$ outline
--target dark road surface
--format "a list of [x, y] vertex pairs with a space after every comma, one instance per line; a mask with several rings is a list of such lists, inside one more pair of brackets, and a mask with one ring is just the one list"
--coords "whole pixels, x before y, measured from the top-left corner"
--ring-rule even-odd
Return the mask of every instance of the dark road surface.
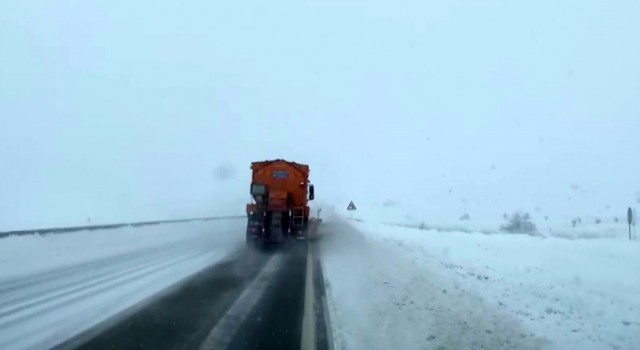
[[[212, 330], [220, 324], [228, 324], [229, 318], [239, 319], [232, 311], [244, 307], [242, 296], [261, 278], [267, 280], [254, 307], [247, 309], [246, 315], [239, 320], [237, 329], [223, 331], [226, 341], [222, 342], [229, 349], [300, 349], [301, 339], [301, 330], [304, 308], [307, 247], [299, 245], [276, 250], [256, 252], [246, 248], [228, 260], [210, 267], [158, 296], [153, 300], [130, 310], [125, 314], [117, 316], [55, 347], [56, 350], [67, 349], [108, 350], [121, 349], [200, 349], [205, 339], [211, 338]], [[272, 274], [264, 276], [266, 270], [263, 266], [277, 259], [278, 267]], [[316, 288], [323, 288], [323, 283], [313, 283]], [[326, 348], [321, 343], [318, 349]], [[321, 336], [324, 328], [320, 327]]]
[[296, 250], [289, 253], [283, 262], [280, 273], [274, 276], [273, 283], [265, 290], [264, 301], [256, 306], [248, 316], [243, 327], [236, 334], [230, 344], [229, 349], [299, 349], [301, 341], [301, 330], [304, 307], [304, 293], [306, 270], [306, 256], [304, 251]]

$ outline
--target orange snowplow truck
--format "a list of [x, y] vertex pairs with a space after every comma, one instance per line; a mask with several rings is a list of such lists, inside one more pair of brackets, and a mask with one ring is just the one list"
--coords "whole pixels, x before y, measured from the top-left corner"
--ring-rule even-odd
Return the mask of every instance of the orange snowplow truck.
[[280, 243], [292, 239], [305, 239], [308, 230], [310, 209], [307, 202], [314, 199], [314, 187], [309, 182], [309, 165], [278, 159], [259, 162], [251, 163], [252, 175], [252, 180], [250, 188], [250, 193], [252, 197], [251, 203], [247, 204], [246, 209], [248, 220], [246, 236], [248, 246], [266, 243]]

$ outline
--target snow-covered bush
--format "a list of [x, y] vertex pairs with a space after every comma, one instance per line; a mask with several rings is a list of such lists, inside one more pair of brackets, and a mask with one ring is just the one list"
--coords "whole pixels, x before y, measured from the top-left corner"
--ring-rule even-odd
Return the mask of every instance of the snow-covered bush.
[[579, 218], [572, 219], [571, 223], [573, 228], [575, 228], [577, 224], [581, 223], [581, 218], [577, 217]]
[[383, 202], [382, 201], [382, 206], [385, 207], [394, 207], [398, 205], [399, 203], [397, 201], [390, 199], [388, 199]]
[[536, 225], [532, 222], [529, 213], [524, 213], [516, 212], [507, 217], [507, 223], [503, 225], [500, 229], [505, 232], [514, 233], [535, 233], [537, 230]]

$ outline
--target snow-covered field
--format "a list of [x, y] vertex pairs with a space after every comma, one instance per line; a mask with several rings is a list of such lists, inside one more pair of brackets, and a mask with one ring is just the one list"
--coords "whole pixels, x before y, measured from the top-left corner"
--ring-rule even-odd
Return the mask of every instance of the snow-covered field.
[[[443, 231], [454, 231], [496, 233], [500, 231], [500, 227], [506, 223], [504, 216], [512, 214], [514, 210], [501, 210], [497, 206], [485, 203], [479, 203], [472, 207], [470, 203], [465, 210], [463, 208], [451, 209], [454, 205], [447, 206], [446, 202], [413, 203], [409, 201], [401, 202], [388, 201], [381, 203], [358, 203], [358, 211], [346, 213], [346, 217], [379, 223], [396, 224], [418, 227], [423, 227]], [[628, 239], [628, 230], [626, 214], [627, 207], [621, 207], [598, 211], [596, 215], [578, 211], [569, 215], [567, 210], [558, 213], [537, 208], [515, 210], [528, 213], [537, 229], [536, 234], [544, 236], [576, 239], [585, 238], [614, 238], [623, 240]], [[463, 214], [469, 215], [467, 219], [461, 220]], [[579, 221], [573, 225], [574, 219]]]
[[0, 239], [0, 349], [42, 349], [68, 338], [145, 299], [232, 253], [244, 244], [244, 237], [238, 234], [244, 226], [241, 220], [198, 222], [101, 231], [92, 231], [53, 235], [9, 237]]
[[338, 215], [327, 219], [322, 229], [321, 249], [334, 335], [339, 349], [583, 349], [636, 349], [640, 341], [640, 243], [615, 239], [597, 239], [569, 240], [564, 238], [419, 230], [363, 221], [346, 220]]

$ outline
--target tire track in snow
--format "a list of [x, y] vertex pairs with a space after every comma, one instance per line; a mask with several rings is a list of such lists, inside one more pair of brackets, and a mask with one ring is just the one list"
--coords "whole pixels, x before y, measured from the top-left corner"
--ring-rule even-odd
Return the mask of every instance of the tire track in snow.
[[26, 302], [16, 305], [10, 302], [2, 303], [10, 305], [5, 309], [0, 309], [0, 328], [12, 322], [18, 322], [32, 316], [37, 313], [50, 311], [66, 303], [71, 303], [98, 293], [114, 286], [125, 283], [133, 279], [160, 271], [184, 261], [201, 255], [202, 253], [192, 255], [173, 259], [162, 264], [154, 265], [161, 260], [151, 261], [147, 264], [141, 264], [127, 270], [121, 271], [117, 271], [101, 278], [90, 278], [85, 281], [71, 284], [53, 293], [43, 294], [34, 298], [26, 298]]
[[[99, 295], [119, 285], [128, 283], [137, 279], [147, 274], [153, 274], [171, 267], [191, 258], [192, 256], [174, 259], [167, 263], [155, 268], [140, 269], [139, 272], [123, 274], [119, 277], [110, 280], [106, 283], [99, 283], [93, 288], [89, 288], [80, 293], [73, 293], [66, 295], [52, 303], [37, 306], [32, 309], [27, 309], [27, 312], [16, 319], [12, 319], [8, 326], [0, 324], [0, 327], [8, 328], [16, 324], [20, 327], [22, 322], [30, 322], [33, 318], [37, 318], [41, 314], [52, 313], [71, 304], [77, 303], [84, 300], [91, 299], [94, 295]], [[21, 332], [17, 331], [3, 341], [10, 344], [22, 338], [30, 336], [30, 331], [26, 330]], [[9, 346], [3, 347], [3, 343], [0, 343], [0, 347], [5, 348], [12, 348]]]
[[111, 268], [117, 265], [121, 264], [125, 265], [136, 258], [144, 260], [145, 256], [139, 251], [136, 251], [85, 263], [81, 265], [73, 265], [68, 267], [39, 272], [28, 276], [23, 277], [6, 279], [5, 281], [0, 280], [0, 295], [17, 290], [21, 292], [27, 288], [36, 285], [46, 283], [52, 280], [58, 280], [66, 278], [88, 270], [94, 271], [105, 268]]
[[220, 245], [216, 237], [213, 242], [210, 237], [203, 236], [183, 241], [157, 245], [77, 265], [64, 267], [15, 278], [7, 278], [0, 282], [0, 349], [35, 349], [48, 348], [88, 328], [104, 319], [125, 309], [149, 297], [231, 253], [229, 248], [234, 246]]
[[[162, 254], [155, 254], [141, 255], [140, 253], [129, 255], [129, 259], [121, 259], [111, 264], [114, 259], [106, 259], [98, 264], [88, 264], [73, 268], [73, 273], [62, 275], [58, 274], [54, 274], [57, 278], [52, 278], [45, 274], [39, 275], [37, 279], [31, 277], [25, 278], [30, 281], [27, 283], [16, 283], [11, 289], [12, 293], [5, 293], [0, 289], [0, 319], [4, 314], [5, 308], [9, 305], [16, 306], [16, 304], [28, 300], [33, 302], [41, 298], [49, 298], [68, 289], [75, 288], [100, 279], [109, 278], [115, 273], [124, 270], [124, 274], [131, 272], [137, 267], [143, 267], [164, 261], [166, 252], [162, 252]], [[57, 291], [51, 294], [50, 290]], [[18, 284], [21, 288], [16, 287]]]

